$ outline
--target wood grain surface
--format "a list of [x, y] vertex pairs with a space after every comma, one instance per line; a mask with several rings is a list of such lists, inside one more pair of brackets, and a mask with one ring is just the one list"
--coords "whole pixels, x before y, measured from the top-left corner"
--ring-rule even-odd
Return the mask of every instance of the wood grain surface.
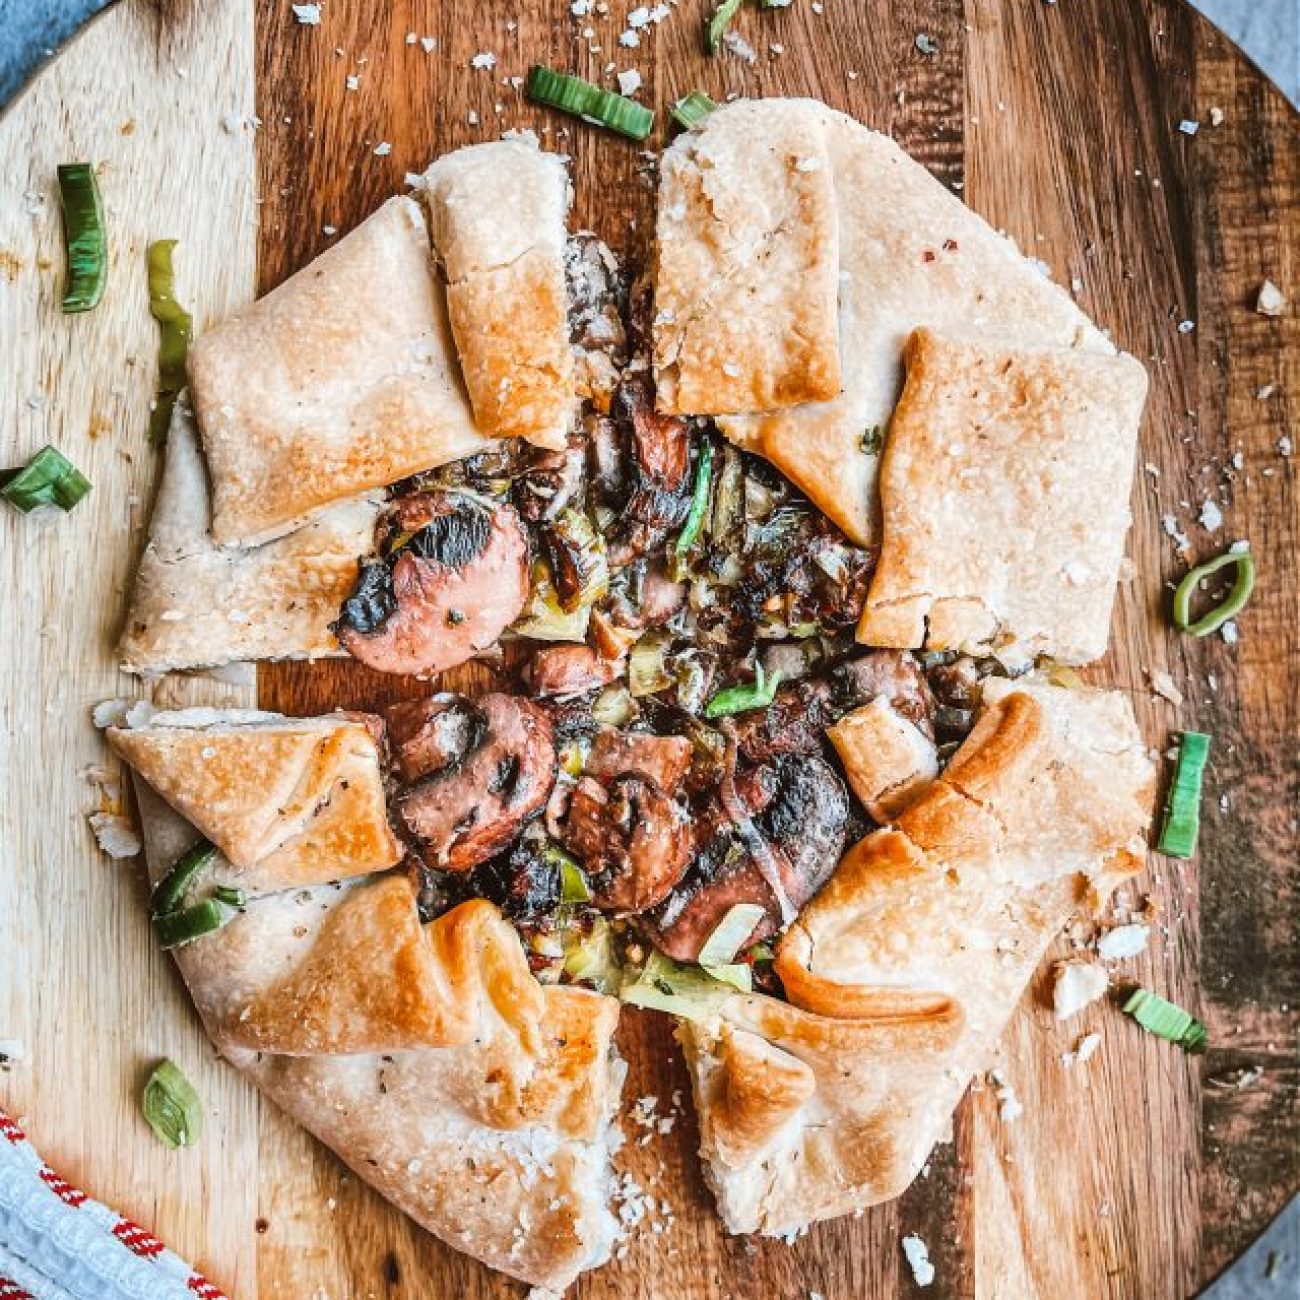
[[[54, 164], [79, 151], [129, 169], [107, 195], [119, 240], [181, 234], [188, 292], [207, 320], [242, 295], [252, 265], [245, 191], [253, 137], [219, 119], [257, 109], [258, 289], [269, 289], [365, 216], [435, 154], [525, 125], [573, 156], [578, 218], [635, 264], [645, 256], [653, 198], [651, 161], [635, 146], [528, 107], [510, 81], [541, 61], [599, 78], [607, 64], [639, 69], [656, 108], [697, 86], [716, 96], [811, 94], [889, 133], [1075, 291], [1083, 307], [1151, 368], [1152, 386], [1134, 490], [1133, 575], [1120, 591], [1110, 655], [1088, 675], [1130, 691], [1153, 747], [1184, 726], [1214, 732], [1201, 853], [1192, 864], [1156, 857], [1125, 895], [1159, 908], [1150, 951], [1121, 970], [1206, 1017], [1213, 1047], [1196, 1060], [1135, 1029], [1108, 1004], [1058, 1027], [1037, 979], [1005, 1038], [998, 1064], [1026, 1111], [1008, 1123], [986, 1087], [968, 1097], [923, 1177], [896, 1203], [815, 1229], [792, 1244], [725, 1237], [699, 1176], [689, 1103], [666, 1135], [627, 1122], [621, 1166], [663, 1205], [628, 1237], [626, 1255], [573, 1289], [583, 1300], [882, 1300], [917, 1292], [897, 1243], [909, 1231], [929, 1243], [937, 1297], [1163, 1300], [1196, 1294], [1275, 1214], [1300, 1178], [1298, 893], [1297, 515], [1294, 460], [1278, 453], [1300, 404], [1300, 133], [1295, 112], [1219, 34], [1174, 0], [834, 0], [742, 14], [736, 25], [759, 57], [704, 56], [699, 32], [709, 0], [683, 0], [631, 50], [617, 45], [632, 0], [609, 0], [608, 15], [573, 16], [568, 0], [326, 4], [320, 27], [298, 26], [283, 3], [151, 6], [124, 0], [47, 71], [0, 124], [6, 191], [0, 219], [0, 354], [7, 359], [0, 444], [13, 462], [51, 438], [89, 467], [98, 487], [87, 511], [50, 525], [5, 517], [6, 619], [0, 882], [0, 1036], [23, 1039], [35, 1059], [0, 1079], [0, 1103], [22, 1114], [52, 1160], [195, 1257], [237, 1299], [518, 1297], [522, 1290], [429, 1239], [211, 1059], [172, 973], [148, 945], [138, 876], [97, 856], [85, 831], [83, 764], [104, 760], [84, 719], [88, 702], [122, 691], [109, 657], [155, 464], [144, 438], [152, 352], [136, 248], [123, 242], [104, 309], [81, 322], [58, 316], [57, 219], [25, 216], [19, 189], [49, 190]], [[1198, 559], [1249, 537], [1262, 575], [1236, 644], [1176, 636], [1168, 627], [1169, 586], [1186, 568], [1167, 516]], [[141, 1068], [170, 1053], [197, 1077], [211, 1110], [204, 1146], [179, 1158], [153, 1146], [133, 1110]], [[371, 705], [420, 689], [346, 665], [262, 667], [259, 703], [294, 712]], [[625, 1098], [655, 1096], [664, 1115], [687, 1079], [663, 1017], [628, 1013], [619, 1040], [631, 1066]], [[1293, 299], [1276, 320], [1253, 310], [1266, 276]], [[1059, 1058], [1092, 1028], [1104, 1039], [1088, 1064], [1066, 1069]], [[1178, 707], [1151, 692], [1151, 672], [1169, 672], [1185, 699]], [[132, 115], [158, 123], [149, 141], [113, 132]], [[1197, 525], [1206, 498], [1223, 510], [1221, 531]], [[495, 70], [470, 68], [477, 52], [496, 54]], [[87, 427], [111, 395], [107, 426]], [[457, 679], [481, 687], [487, 669]]]

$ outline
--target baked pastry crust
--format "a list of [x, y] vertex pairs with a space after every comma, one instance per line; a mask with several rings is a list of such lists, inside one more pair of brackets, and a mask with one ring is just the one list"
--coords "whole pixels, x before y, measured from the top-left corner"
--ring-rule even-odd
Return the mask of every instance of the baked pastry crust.
[[261, 660], [336, 656], [344, 654], [329, 626], [356, 581], [357, 560], [371, 549], [381, 504], [372, 496], [356, 497], [323, 510], [300, 530], [255, 548], [235, 549], [217, 547], [209, 533], [211, 509], [206, 475], [193, 420], [182, 395], [175, 408], [168, 436], [166, 462], [119, 647], [123, 668], [143, 674]]
[[[490, 903], [474, 900], [421, 928], [407, 878], [390, 873], [345, 886], [276, 893], [251, 900], [244, 916], [174, 954], [206, 1027], [226, 1058], [386, 1197], [450, 1245], [525, 1282], [559, 1290], [607, 1257], [617, 1228], [608, 1207], [611, 1125], [624, 1070], [613, 1048], [618, 1001], [585, 990], [538, 985], [514, 929]], [[156, 883], [194, 838], [194, 828], [137, 780], [151, 879]], [[412, 978], [426, 999], [398, 998], [385, 984]], [[391, 926], [396, 940], [390, 953], [375, 931]]]
[[822, 107], [809, 101], [782, 100], [775, 111], [762, 101], [740, 101], [712, 112], [702, 125], [682, 135], [662, 156], [658, 199], [653, 344], [657, 407], [666, 413], [709, 414], [771, 410], [835, 396], [840, 388], [840, 350], [837, 308], [839, 257], [837, 208], [829, 158], [819, 123]]
[[578, 403], [575, 363], [569, 336], [568, 301], [564, 267], [565, 219], [571, 197], [564, 157], [542, 151], [531, 134], [517, 134], [501, 140], [459, 149], [435, 161], [423, 176], [434, 249], [446, 275], [450, 321], [478, 430], [495, 438], [522, 437], [549, 449], [562, 449]]
[[881, 695], [845, 715], [826, 731], [839, 756], [850, 785], [872, 819], [882, 823], [890, 821], [939, 771], [936, 744], [911, 721], [896, 710], [886, 696]]
[[883, 524], [880, 556], [858, 631], [858, 639], [871, 645], [959, 650], [980, 656], [995, 653], [1024, 663], [1043, 653], [1066, 663], [1086, 663], [1105, 654], [1113, 598], [1130, 517], [1128, 498], [1147, 377], [1141, 364], [1126, 354], [1109, 356], [1074, 350], [1030, 350], [956, 340], [922, 329], [911, 336], [905, 353], [906, 383], [890, 425], [880, 478]]
[[188, 355], [191, 394], [212, 482], [212, 535], [217, 545], [253, 546], [290, 531], [325, 506], [477, 452], [489, 445], [476, 429], [460, 381], [441, 289], [432, 270], [426, 218], [416, 201], [398, 196], [282, 285], [196, 340]]
[[388, 822], [376, 737], [382, 725], [378, 719], [337, 715], [297, 720], [254, 711], [193, 709], [158, 713], [141, 726], [108, 728], [106, 735], [111, 746], [172, 806], [219, 848], [240, 875], [240, 887], [259, 889], [326, 883], [391, 867], [402, 855]]
[[[693, 1072], [707, 1173], [731, 1231], [780, 1234], [896, 1196], [911, 1182], [941, 1134], [972, 1073], [986, 1067], [994, 1045], [1052, 938], [1077, 908], [1094, 903], [1140, 864], [1154, 775], [1124, 696], [1025, 682], [985, 682], [986, 710], [953, 762], [896, 820], [856, 845], [778, 945], [777, 966], [790, 1003], [762, 997], [732, 997], [714, 1022], [679, 1027]], [[744, 1035], [756, 1035], [769, 1045], [761, 1050]]]
[[[878, 447], [901, 388], [901, 354], [908, 336], [920, 327], [1023, 346], [1078, 348], [1109, 354], [1115, 349], [1065, 293], [889, 138], [819, 104], [804, 109], [817, 116], [809, 134], [822, 133], [832, 171], [838, 215], [839, 328], [842, 391], [831, 399], [758, 414], [727, 416], [719, 424], [734, 442], [770, 459], [858, 544], [875, 545], [879, 531], [876, 491]], [[772, 100], [749, 104], [758, 131], [767, 132], [779, 122], [791, 101]]]

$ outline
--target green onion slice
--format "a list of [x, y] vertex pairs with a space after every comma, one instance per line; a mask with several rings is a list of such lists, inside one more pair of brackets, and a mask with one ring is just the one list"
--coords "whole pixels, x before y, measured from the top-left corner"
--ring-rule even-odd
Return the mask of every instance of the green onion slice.
[[190, 943], [223, 927], [232, 918], [232, 909], [213, 896], [190, 907], [154, 916], [153, 921], [155, 935], [162, 949], [167, 950]]
[[754, 683], [726, 688], [715, 695], [706, 706], [705, 715], [711, 719], [771, 706], [782, 675], [778, 672], [768, 677], [759, 662], [756, 668], [756, 677]]
[[142, 1093], [141, 1106], [144, 1118], [160, 1141], [172, 1149], [192, 1146], [198, 1138], [202, 1124], [202, 1104], [196, 1090], [180, 1069], [172, 1061], [165, 1059], [152, 1072]]
[[765, 914], [765, 908], [756, 904], [737, 904], [731, 907], [709, 936], [699, 953], [699, 964], [712, 972], [713, 968], [726, 965], [733, 962], [735, 958]]
[[64, 455], [51, 445], [45, 445], [26, 466], [0, 472], [0, 497], [25, 514], [41, 505], [55, 505], [69, 512], [91, 489], [91, 483]]
[[542, 860], [559, 868], [561, 884], [561, 902], [565, 904], [578, 904], [590, 902], [592, 895], [586, 876], [579, 864], [555, 842], [548, 839], [542, 842], [540, 853]]
[[709, 504], [711, 487], [713, 451], [711, 442], [705, 441], [702, 445], [697, 463], [691, 503], [685, 522], [675, 544], [671, 560], [672, 578], [679, 582], [685, 574], [687, 555], [702, 531]]
[[707, 1021], [714, 1018], [725, 1001], [735, 994], [735, 988], [699, 968], [680, 965], [655, 950], [636, 979], [623, 984], [619, 992], [620, 1000], [634, 1005], [659, 1010], [690, 1020]]
[[591, 612], [590, 605], [580, 605], [570, 613], [562, 609], [549, 566], [543, 558], [534, 561], [529, 602], [513, 629], [520, 636], [551, 642], [581, 642], [586, 638]]
[[[1191, 570], [1179, 583], [1173, 598], [1173, 614], [1175, 625], [1181, 630], [1198, 637], [1204, 636], [1218, 629], [1242, 609], [1253, 591], [1256, 575], [1253, 554], [1247, 549], [1229, 551]], [[1237, 571], [1234, 583], [1226, 598], [1194, 622], [1191, 617], [1191, 601], [1201, 581], [1207, 577], [1230, 565], [1235, 565]]]
[[1192, 1053], [1203, 1053], [1207, 1047], [1207, 1032], [1205, 1024], [1183, 1009], [1144, 988], [1137, 988], [1123, 1005], [1122, 1010], [1133, 1017], [1144, 1029], [1174, 1043]]
[[717, 108], [716, 102], [703, 91], [695, 90], [676, 101], [670, 111], [671, 118], [684, 128], [689, 129], [701, 121]]
[[154, 888], [151, 898], [151, 914], [156, 917], [166, 915], [178, 909], [186, 891], [200, 871], [209, 866], [216, 857], [217, 848], [205, 838], [201, 838], [182, 854]]
[[753, 972], [750, 965], [743, 963], [723, 963], [703, 967], [710, 977], [743, 993], [753, 992]]
[[1198, 836], [1203, 775], [1212, 738], [1207, 734], [1189, 731], [1181, 734], [1176, 768], [1166, 801], [1161, 832], [1157, 846], [1160, 853], [1181, 858], [1191, 858], [1195, 852]]
[[585, 606], [593, 605], [607, 594], [609, 587], [609, 572], [604, 539], [596, 529], [586, 512], [572, 507], [562, 509], [545, 533], [553, 585], [562, 611], [569, 615]]
[[604, 917], [595, 916], [589, 926], [571, 926], [564, 933], [564, 971], [575, 981], [590, 983], [601, 993], [616, 993], [622, 981], [622, 969], [614, 952], [612, 927]]
[[158, 380], [154, 407], [150, 421], [150, 439], [157, 445], [165, 440], [176, 398], [186, 384], [186, 359], [193, 332], [192, 317], [176, 300], [172, 254], [177, 240], [162, 240], [151, 243], [146, 250], [151, 313], [158, 322], [160, 334]]
[[241, 909], [247, 906], [247, 896], [243, 890], [223, 885], [213, 887], [212, 897], [219, 902], [235, 909]]
[[581, 78], [536, 65], [531, 68], [525, 84], [525, 96], [533, 102], [558, 109], [577, 116], [595, 125], [606, 127], [629, 138], [640, 141], [647, 138], [652, 128], [654, 119], [653, 111], [630, 99], [603, 89]]
[[67, 278], [61, 309], [68, 314], [90, 311], [101, 302], [107, 280], [108, 256], [102, 201], [93, 167], [86, 163], [59, 165], [57, 172], [62, 207], [67, 263]]
[[742, 6], [745, 0], [722, 0], [709, 21], [706, 30], [706, 42], [709, 53], [716, 53], [722, 43], [724, 35], [730, 23]]

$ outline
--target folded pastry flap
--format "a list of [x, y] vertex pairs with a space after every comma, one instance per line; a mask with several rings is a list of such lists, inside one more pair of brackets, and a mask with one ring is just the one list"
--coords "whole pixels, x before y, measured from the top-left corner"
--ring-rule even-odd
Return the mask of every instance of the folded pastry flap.
[[308, 658], [343, 654], [329, 626], [355, 583], [357, 560], [370, 550], [381, 503], [365, 495], [334, 505], [300, 530], [259, 547], [233, 551], [216, 546], [209, 533], [210, 506], [208, 484], [192, 416], [182, 399], [175, 407], [168, 435], [164, 470], [118, 651], [126, 670], [140, 673], [278, 658]]
[[859, 545], [877, 544], [880, 523], [875, 498], [880, 446], [902, 386], [902, 355], [907, 338], [918, 326], [1036, 346], [1080, 348], [1105, 354], [1115, 350], [1067, 294], [891, 140], [838, 113], [827, 112], [825, 129], [839, 217], [839, 322], [843, 388], [836, 397], [763, 414], [727, 417], [722, 426], [730, 438], [760, 450]]
[[711, 1128], [710, 1139], [723, 1162], [734, 1165], [744, 1163], [770, 1143], [790, 1118], [816, 1090], [816, 1076], [807, 1064], [752, 1032], [724, 1024], [717, 1052], [720, 1065], [712, 1082], [712, 1095], [703, 1108]]
[[577, 401], [577, 382], [570, 338], [564, 256], [569, 186], [563, 157], [537, 149], [534, 138], [516, 137], [457, 150], [438, 159], [423, 176], [434, 248], [446, 274], [449, 318], [477, 428], [492, 437], [521, 437], [550, 449], [562, 450]]
[[837, 302], [839, 256], [837, 203], [821, 124], [826, 110], [808, 101], [743, 101], [712, 113], [702, 126], [682, 136], [663, 156], [658, 201], [655, 289], [654, 356], [658, 406], [667, 413], [698, 414], [761, 411], [832, 397], [839, 391], [841, 366]]
[[461, 360], [462, 371], [480, 430], [498, 438], [520, 437], [553, 450], [563, 449], [577, 396], [573, 353], [568, 334], [566, 288], [559, 254], [535, 247], [509, 265], [483, 271], [447, 287], [448, 309]]
[[220, 545], [253, 546], [289, 532], [327, 505], [485, 449], [461, 386], [442, 293], [432, 268], [427, 226], [419, 205], [408, 197], [392, 198], [355, 229], [275, 290], [195, 340], [189, 354], [190, 389], [212, 480], [214, 540]]
[[1033, 346], [1033, 341], [953, 335], [919, 327], [906, 342], [906, 384], [892, 416], [881, 468], [882, 545], [858, 634], [861, 641], [1032, 657], [1045, 653], [1067, 663], [1087, 662], [1103, 654], [1128, 519], [1129, 488], [1147, 377], [1135, 358], [1072, 347]]
[[230, 1058], [293, 1118], [329, 1146], [362, 1178], [425, 1228], [455, 1248], [529, 1284], [561, 1290], [582, 1270], [606, 1259], [616, 1226], [607, 1206], [609, 1172], [606, 1132], [589, 1141], [564, 1136], [545, 1124], [509, 1132], [490, 1127], [459, 1105], [475, 1079], [484, 1088], [489, 1068], [479, 1043], [443, 1049], [378, 1055], [298, 1057], [233, 1053]]
[[213, 725], [151, 725], [108, 729], [111, 746], [188, 821], [210, 839], [242, 873], [239, 884], [250, 889], [321, 883], [392, 866], [401, 855], [386, 816], [376, 741], [363, 723], [337, 719], [288, 720], [270, 717], [253, 724], [224, 725], [217, 714]]

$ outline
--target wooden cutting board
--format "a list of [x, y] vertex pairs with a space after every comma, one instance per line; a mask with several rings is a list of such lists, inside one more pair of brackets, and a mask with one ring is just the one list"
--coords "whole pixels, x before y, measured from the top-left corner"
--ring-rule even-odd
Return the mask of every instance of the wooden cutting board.
[[[1296, 114], [1230, 44], [1178, 0], [834, 0], [742, 14], [735, 26], [757, 55], [705, 57], [700, 31], [707, 0], [681, 0], [631, 48], [618, 44], [632, 0], [608, 0], [609, 14], [573, 15], [568, 0], [326, 3], [319, 27], [296, 24], [287, 3], [121, 1], [55, 60], [0, 121], [0, 449], [7, 464], [54, 440], [90, 473], [97, 490], [71, 517], [39, 521], [0, 511], [0, 790], [0, 1039], [20, 1041], [29, 1059], [0, 1076], [0, 1099], [65, 1174], [157, 1231], [239, 1300], [520, 1296], [523, 1291], [423, 1235], [213, 1058], [174, 972], [149, 941], [141, 872], [97, 853], [84, 816], [104, 803], [83, 770], [108, 761], [87, 718], [92, 702], [116, 694], [249, 702], [254, 689], [199, 680], [142, 687], [115, 672], [111, 653], [158, 466], [145, 434], [155, 344], [141, 265], [147, 239], [178, 236], [183, 291], [202, 325], [301, 266], [440, 152], [527, 125], [573, 156], [578, 218], [634, 261], [644, 254], [652, 197], [646, 157], [632, 145], [527, 107], [513, 82], [536, 60], [597, 77], [608, 63], [642, 72], [644, 100], [661, 109], [682, 93], [816, 96], [891, 134], [1076, 293], [1083, 307], [1149, 365], [1153, 382], [1134, 492], [1133, 576], [1120, 590], [1111, 654], [1089, 676], [1130, 691], [1153, 747], [1184, 726], [1214, 733], [1202, 849], [1192, 864], [1157, 857], [1126, 895], [1160, 910], [1150, 950], [1121, 971], [1204, 1015], [1213, 1047], [1196, 1060], [1137, 1030], [1109, 1004], [1057, 1027], [1037, 980], [1007, 1033], [998, 1065], [1025, 1108], [1009, 1123], [986, 1087], [969, 1096], [923, 1177], [897, 1202], [784, 1243], [725, 1237], [698, 1174], [685, 1074], [663, 1017], [629, 1013], [620, 1040], [631, 1067], [625, 1098], [653, 1097], [675, 1124], [662, 1135], [629, 1121], [621, 1164], [656, 1202], [617, 1260], [574, 1288], [586, 1300], [874, 1300], [917, 1293], [897, 1243], [905, 1232], [922, 1236], [937, 1267], [931, 1297], [1164, 1299], [1192, 1295], [1245, 1247], [1297, 1186], [1300, 974], [1296, 858], [1298, 696], [1295, 462], [1278, 452], [1300, 408], [1300, 140]], [[109, 293], [93, 316], [63, 318], [55, 166], [76, 158], [100, 163], [114, 245]], [[1201, 559], [1246, 536], [1259, 557], [1261, 582], [1234, 644], [1176, 636], [1167, 625], [1168, 585], [1185, 569], [1166, 517]], [[195, 1078], [209, 1108], [203, 1144], [179, 1155], [160, 1148], [138, 1118], [136, 1096], [146, 1069], [170, 1054]], [[376, 704], [408, 690], [348, 667], [263, 667], [256, 678], [260, 704], [291, 711]], [[1252, 309], [1266, 276], [1293, 299], [1276, 320]], [[1087, 1065], [1064, 1068], [1060, 1057], [1093, 1029], [1104, 1039]], [[1150, 673], [1169, 673], [1184, 698], [1180, 706], [1152, 694]], [[1210, 533], [1195, 522], [1207, 497], [1227, 521]], [[495, 69], [470, 68], [477, 53], [495, 54]]]

